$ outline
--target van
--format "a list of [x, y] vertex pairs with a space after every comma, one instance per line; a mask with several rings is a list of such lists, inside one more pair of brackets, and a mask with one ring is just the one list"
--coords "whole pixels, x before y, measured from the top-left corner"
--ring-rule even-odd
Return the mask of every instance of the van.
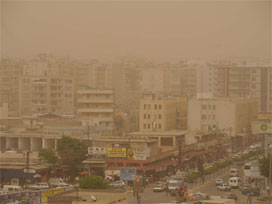
[[238, 188], [239, 187], [239, 183], [240, 181], [239, 177], [231, 177], [229, 180], [229, 186], [232, 188]]
[[238, 169], [232, 168], [230, 170], [230, 177], [238, 177]]
[[22, 187], [21, 186], [11, 185], [4, 185], [2, 191], [5, 192], [17, 192], [22, 190]]
[[168, 183], [168, 187], [169, 191], [173, 191], [177, 190], [180, 184], [181, 183], [176, 180], [170, 180]]
[[48, 182], [50, 186], [55, 187], [67, 187], [70, 185], [66, 183], [65, 183], [62, 178], [50, 178]]

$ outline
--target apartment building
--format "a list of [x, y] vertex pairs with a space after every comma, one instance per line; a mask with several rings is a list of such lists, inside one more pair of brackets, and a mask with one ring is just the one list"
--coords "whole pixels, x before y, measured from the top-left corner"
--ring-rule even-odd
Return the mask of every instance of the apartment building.
[[229, 135], [245, 132], [250, 132], [251, 128], [251, 122], [257, 118], [258, 108], [258, 98], [249, 98], [245, 99], [235, 98], [211, 98], [207, 99], [203, 98], [196, 98], [189, 100], [188, 105], [188, 129], [194, 131], [214, 129], [220, 130], [225, 132]]
[[8, 103], [9, 114], [12, 115], [18, 115], [19, 113], [19, 78], [22, 73], [23, 67], [24, 62], [19, 60], [14, 59], [10, 59], [6, 58], [8, 59], [2, 59], [0, 65], [0, 103]]
[[81, 119], [84, 125], [90, 126], [92, 130], [100, 130], [102, 134], [112, 134], [112, 133], [114, 126], [113, 122], [114, 110], [114, 90], [110, 89], [94, 89], [88, 88], [90, 89], [79, 90], [78, 92], [77, 105], [78, 103], [77, 112]]
[[73, 69], [72, 65], [68, 62], [59, 60], [51, 59], [44, 60], [39, 59], [28, 62], [24, 69], [22, 76], [20, 76], [19, 84], [19, 93], [20, 115], [28, 115], [46, 113], [50, 112], [54, 113], [63, 114], [74, 114], [74, 84]]
[[157, 65], [159, 66], [155, 68], [151, 68], [143, 69], [142, 72], [142, 90], [144, 91], [159, 92], [163, 92], [171, 94], [180, 96], [182, 93], [182, 72], [181, 70], [174, 67], [163, 65]]
[[255, 64], [244, 63], [242, 64], [237, 64], [215, 65], [210, 65], [209, 72], [209, 78], [206, 78], [205, 81], [210, 83], [210, 90], [214, 96], [221, 97], [259, 97], [259, 112], [271, 112], [272, 108], [272, 68], [266, 65], [260, 64]]
[[151, 132], [171, 130], [175, 129], [179, 129], [183, 130], [187, 129], [187, 98], [181, 97], [163, 97], [158, 94], [146, 93], [142, 98], [139, 103], [139, 128], [140, 132]]

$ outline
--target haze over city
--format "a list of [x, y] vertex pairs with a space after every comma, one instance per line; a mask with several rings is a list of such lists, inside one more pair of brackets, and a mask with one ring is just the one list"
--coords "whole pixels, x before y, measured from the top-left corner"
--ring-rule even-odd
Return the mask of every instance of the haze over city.
[[145, 0], [100, 0], [38, 0], [34, 1], [18, 0], [2, 0], [0, 4], [1, 17], [0, 46], [0, 204], [84, 204], [89, 203], [114, 204], [272, 204], [272, 1], [254, 0], [183, 0]]
[[162, 60], [176, 60], [182, 58], [196, 58], [213, 59], [235, 57], [242, 57], [267, 58], [271, 57], [271, 1], [168, 1], [145, 1], [101, 1], [35, 1], [9, 1], [3, 0], [1, 4], [1, 48], [3, 56], [29, 57], [41, 53], [49, 53], [77, 58], [112, 58], [118, 56], [130, 55]]

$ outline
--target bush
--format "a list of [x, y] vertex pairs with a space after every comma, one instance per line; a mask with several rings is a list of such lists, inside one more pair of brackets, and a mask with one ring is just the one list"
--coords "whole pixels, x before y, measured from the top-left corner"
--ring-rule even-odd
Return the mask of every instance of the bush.
[[109, 184], [106, 181], [105, 182], [101, 176], [88, 176], [86, 177], [82, 177], [79, 181], [79, 187], [83, 189], [105, 189], [109, 188]]

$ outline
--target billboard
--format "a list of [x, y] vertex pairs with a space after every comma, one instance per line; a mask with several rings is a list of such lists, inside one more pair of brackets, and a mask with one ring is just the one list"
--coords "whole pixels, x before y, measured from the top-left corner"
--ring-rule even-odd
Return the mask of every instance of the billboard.
[[134, 181], [136, 178], [136, 168], [121, 168], [120, 171], [120, 176], [121, 180], [130, 180]]
[[128, 149], [127, 155], [127, 159], [132, 160], [134, 159], [134, 149]]
[[272, 116], [272, 113], [258, 113], [258, 118], [257, 116], [258, 120], [271, 120]]
[[125, 158], [127, 157], [126, 152], [126, 148], [120, 147], [111, 147], [107, 148], [108, 153], [107, 151], [107, 154], [108, 158]]
[[50, 196], [64, 192], [64, 188], [55, 188], [53, 189], [43, 190], [41, 193], [41, 197], [42, 203], [47, 203], [48, 201], [48, 197]]
[[105, 155], [106, 153], [106, 147], [88, 147], [88, 154], [91, 155], [95, 155], [93, 154], [98, 155]]
[[260, 122], [253, 122], [252, 125], [252, 133], [258, 134], [259, 133], [271, 133], [272, 131], [272, 124], [268, 123]]
[[147, 159], [148, 151], [146, 148], [134, 148], [134, 160], [145, 160]]

